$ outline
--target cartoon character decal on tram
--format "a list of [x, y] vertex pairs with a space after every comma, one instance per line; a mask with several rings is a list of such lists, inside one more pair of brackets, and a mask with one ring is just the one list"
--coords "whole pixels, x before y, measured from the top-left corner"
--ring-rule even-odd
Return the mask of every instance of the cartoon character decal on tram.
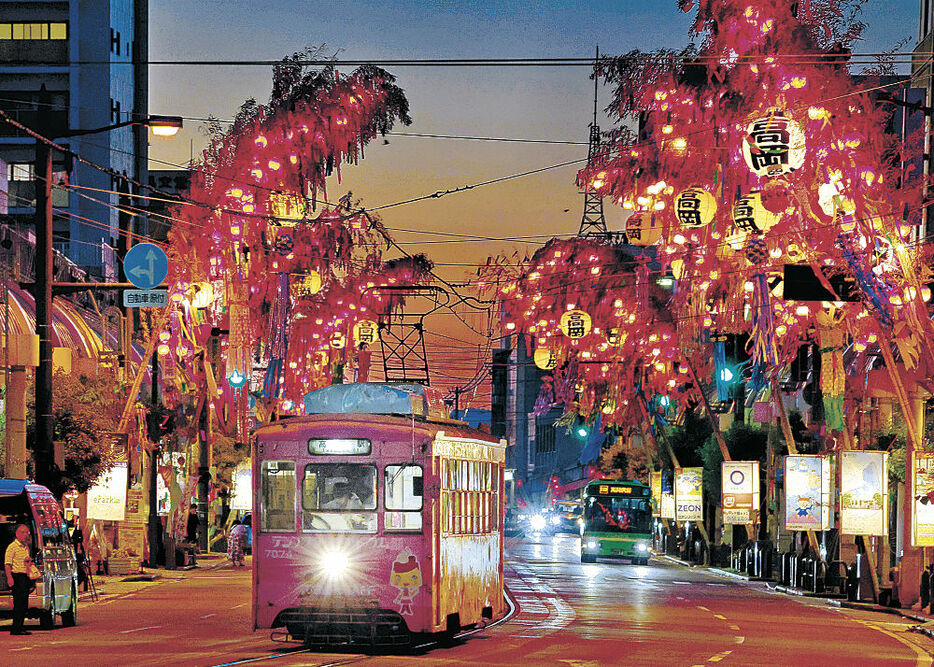
[[399, 605], [399, 613], [403, 615], [413, 615], [412, 607], [414, 600], [422, 585], [422, 574], [416, 556], [405, 550], [400, 552], [393, 564], [390, 584], [398, 589], [399, 593], [393, 602]]

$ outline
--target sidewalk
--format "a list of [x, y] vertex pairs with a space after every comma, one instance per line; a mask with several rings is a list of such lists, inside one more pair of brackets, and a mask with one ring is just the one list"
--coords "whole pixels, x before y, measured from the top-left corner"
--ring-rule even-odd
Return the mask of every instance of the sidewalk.
[[[98, 594], [99, 602], [130, 594], [157, 583], [181, 580], [186, 578], [191, 570], [212, 570], [221, 568], [229, 565], [225, 554], [218, 553], [198, 554], [196, 565], [172, 570], [167, 570], [163, 568], [149, 568], [144, 565], [142, 573], [130, 575], [93, 575], [94, 583]], [[79, 600], [86, 604], [94, 604], [90, 592], [80, 591]]]
[[852, 609], [859, 609], [897, 615], [918, 622], [912, 629], [934, 638], [934, 611], [924, 611], [915, 608], [905, 609], [884, 606], [873, 602], [856, 602], [843, 599], [838, 594], [830, 594], [812, 593], [777, 583], [773, 580], [753, 577], [741, 572], [712, 566], [696, 565], [667, 554], [656, 554], [656, 556], [693, 569], [702, 569], [712, 574], [723, 576], [754, 583], [762, 583], [767, 589], [780, 593], [824, 600], [828, 605]]

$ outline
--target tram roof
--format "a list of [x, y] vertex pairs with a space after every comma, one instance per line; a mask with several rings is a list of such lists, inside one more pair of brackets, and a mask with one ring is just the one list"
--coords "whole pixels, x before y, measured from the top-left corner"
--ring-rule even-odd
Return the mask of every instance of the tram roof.
[[349, 383], [332, 385], [318, 389], [305, 395], [304, 400], [305, 414], [366, 414], [397, 415], [435, 421], [447, 421], [449, 418], [440, 392], [434, 388], [408, 383]]

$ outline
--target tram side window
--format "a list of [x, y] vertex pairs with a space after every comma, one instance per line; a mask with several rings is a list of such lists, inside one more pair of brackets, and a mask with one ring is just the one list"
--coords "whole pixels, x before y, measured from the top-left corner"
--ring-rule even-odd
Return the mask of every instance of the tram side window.
[[284, 531], [295, 531], [295, 506], [296, 478], [295, 463], [290, 461], [263, 461], [261, 469], [261, 527], [263, 532]]
[[422, 530], [422, 517], [421, 512], [423, 500], [423, 472], [421, 466], [415, 465], [388, 465], [385, 469], [385, 530], [393, 531]]
[[498, 467], [490, 462], [455, 460], [443, 460], [442, 465], [442, 485], [441, 521], [444, 532], [451, 534], [483, 534], [497, 531], [498, 523], [498, 485], [497, 481]]

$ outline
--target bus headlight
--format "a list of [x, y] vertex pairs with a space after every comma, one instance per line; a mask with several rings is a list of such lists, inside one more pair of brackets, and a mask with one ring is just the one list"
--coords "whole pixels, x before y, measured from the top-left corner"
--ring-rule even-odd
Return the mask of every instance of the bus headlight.
[[556, 516], [552, 516], [554, 517], [551, 517], [551, 524], [556, 526], [559, 525], [560, 521], [560, 517]]
[[531, 517], [529, 522], [531, 527], [534, 531], [540, 531], [544, 529], [546, 525], [546, 520], [543, 516], [536, 514]]
[[333, 579], [340, 578], [349, 570], [350, 560], [345, 552], [337, 550], [323, 552], [320, 561], [321, 568], [326, 576]]
[[597, 541], [593, 540], [588, 540], [585, 545], [586, 550], [595, 550], [599, 548], [599, 544]]
[[639, 542], [641, 543], [636, 543], [635, 548], [635, 550], [641, 553], [644, 553], [648, 551], [648, 547], [645, 543]]

